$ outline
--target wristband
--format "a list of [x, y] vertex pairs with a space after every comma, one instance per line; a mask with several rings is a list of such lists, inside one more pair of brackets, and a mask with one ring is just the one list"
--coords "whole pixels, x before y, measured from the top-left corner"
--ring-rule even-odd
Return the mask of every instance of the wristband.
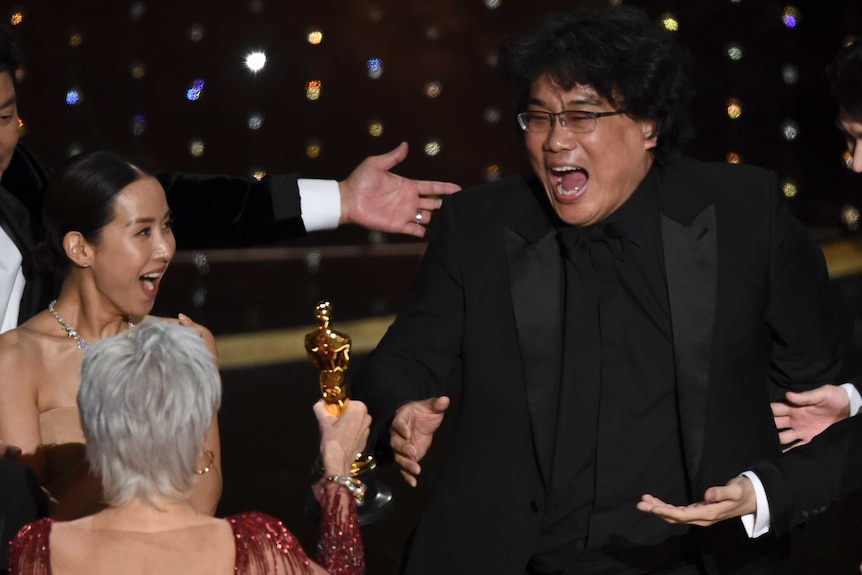
[[353, 497], [359, 507], [363, 504], [367, 486], [360, 480], [349, 476], [337, 475], [325, 477], [326, 481], [338, 484], [346, 487]]

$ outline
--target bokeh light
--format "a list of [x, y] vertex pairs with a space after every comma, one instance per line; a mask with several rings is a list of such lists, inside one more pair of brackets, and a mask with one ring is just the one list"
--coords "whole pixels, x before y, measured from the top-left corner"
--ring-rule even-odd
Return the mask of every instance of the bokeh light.
[[258, 181], [261, 181], [265, 177], [267, 172], [262, 168], [256, 167], [251, 170], [250, 176]]
[[738, 153], [734, 152], [729, 152], [726, 156], [726, 161], [729, 163], [733, 164], [737, 164], [742, 163], [742, 159], [740, 155]]
[[129, 15], [131, 20], [136, 21], [142, 19], [147, 10], [147, 7], [145, 3], [141, 1], [136, 1], [131, 4], [129, 10]]
[[490, 9], [496, 9], [500, 7], [501, 1], [502, 0], [485, 0], [485, 6]]
[[486, 181], [491, 182], [496, 181], [500, 179], [500, 169], [497, 164], [493, 164], [486, 167], [485, 172], [485, 177]]
[[849, 230], [854, 231], [858, 230], [859, 227], [860, 213], [859, 209], [855, 205], [849, 204], [843, 207], [841, 213], [841, 219], [844, 224]]
[[315, 159], [319, 157], [322, 151], [322, 147], [321, 143], [317, 140], [310, 140], [306, 146], [306, 156], [310, 159]]
[[319, 99], [321, 95], [322, 84], [320, 80], [311, 80], [307, 82], [305, 87], [306, 91], [306, 98], [311, 101], [315, 101]]
[[80, 91], [74, 88], [67, 91], [65, 97], [65, 103], [70, 106], [74, 106], [79, 104], [83, 100]]
[[661, 17], [661, 22], [664, 28], [668, 31], [673, 32], [677, 32], [679, 29], [679, 23], [673, 14], [667, 13]]
[[200, 157], [204, 154], [205, 150], [205, 143], [201, 138], [197, 138], [190, 141], [189, 146], [189, 150], [190, 154], [194, 157]]
[[437, 156], [442, 150], [442, 146], [438, 139], [429, 139], [424, 146], [424, 153], [431, 157]]
[[144, 114], [138, 114], [133, 117], [131, 123], [131, 131], [134, 136], [141, 136], [146, 128], [146, 120]]
[[383, 123], [379, 120], [373, 120], [369, 122], [368, 129], [369, 134], [373, 137], [379, 137], [383, 134], [384, 130]]
[[783, 13], [782, 19], [784, 24], [787, 28], [794, 28], [798, 25], [800, 18], [800, 14], [798, 9], [795, 6], [789, 5], [784, 8]]
[[146, 67], [142, 61], [137, 60], [130, 63], [130, 73], [133, 78], [139, 80], [143, 78], [146, 73]]
[[252, 51], [245, 56], [245, 65], [247, 69], [253, 73], [258, 73], [263, 69], [266, 63], [267, 59], [265, 52], [261, 51]]
[[249, 115], [247, 119], [247, 125], [250, 130], [254, 131], [258, 130], [262, 127], [264, 119], [264, 114], [257, 112]]
[[792, 85], [797, 83], [799, 79], [799, 70], [797, 66], [793, 64], [785, 64], [782, 69], [782, 78], [785, 83], [789, 85]]
[[193, 81], [192, 85], [186, 92], [186, 99], [190, 101], [197, 101], [200, 97], [205, 85], [205, 81], [202, 79], [197, 79]]
[[83, 40], [82, 34], [78, 30], [74, 30], [69, 33], [69, 46], [74, 48], [78, 47], [82, 44]]
[[782, 185], [782, 191], [786, 198], [795, 198], [798, 194], [798, 187], [793, 181], [787, 180]]
[[738, 61], [742, 59], [744, 55], [743, 47], [738, 43], [731, 43], [726, 50], [727, 56], [733, 61]]
[[793, 141], [796, 140], [799, 134], [799, 127], [797, 123], [792, 120], [785, 120], [782, 126], [782, 133], [784, 138], [789, 141]]
[[498, 124], [501, 118], [501, 113], [499, 109], [495, 107], [489, 107], [484, 110], [483, 117], [487, 124], [493, 125]]
[[438, 81], [430, 81], [425, 83], [423, 91], [426, 96], [433, 99], [439, 97], [442, 91], [442, 84]]
[[22, 23], [24, 19], [24, 15], [23, 11], [17, 10], [10, 15], [10, 23], [12, 26], [16, 26]]
[[727, 114], [730, 118], [735, 120], [741, 117], [743, 112], [742, 102], [737, 98], [730, 98], [727, 103]]
[[193, 42], [199, 42], [203, 39], [204, 35], [204, 25], [200, 23], [195, 23], [190, 26], [189, 31], [189, 39]]
[[383, 67], [382, 62], [379, 58], [372, 58], [367, 61], [367, 73], [369, 78], [374, 79], [379, 79], [382, 75], [383, 71]]
[[323, 39], [323, 35], [322, 31], [316, 29], [307, 33], [307, 37], [306, 38], [308, 43], [312, 45], [319, 45]]

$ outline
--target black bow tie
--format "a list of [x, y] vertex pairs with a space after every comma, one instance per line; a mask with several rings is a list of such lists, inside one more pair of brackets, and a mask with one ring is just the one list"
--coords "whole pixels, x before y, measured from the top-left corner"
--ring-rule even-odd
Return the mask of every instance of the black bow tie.
[[558, 236], [569, 258], [574, 259], [578, 250], [578, 246], [585, 244], [589, 245], [596, 242], [604, 243], [613, 257], [620, 261], [625, 261], [623, 247], [625, 235], [621, 227], [613, 222], [596, 224], [586, 227], [567, 226], [558, 229]]

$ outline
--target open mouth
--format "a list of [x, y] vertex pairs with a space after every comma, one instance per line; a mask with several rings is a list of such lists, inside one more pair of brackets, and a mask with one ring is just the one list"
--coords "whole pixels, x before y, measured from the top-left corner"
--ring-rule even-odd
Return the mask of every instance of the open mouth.
[[154, 272], [142, 275], [139, 279], [142, 284], [144, 290], [150, 297], [154, 297], [157, 294], [159, 282], [164, 272]]
[[587, 171], [581, 168], [565, 166], [551, 168], [552, 180], [556, 193], [563, 197], [573, 197], [579, 195], [585, 188], [589, 178]]

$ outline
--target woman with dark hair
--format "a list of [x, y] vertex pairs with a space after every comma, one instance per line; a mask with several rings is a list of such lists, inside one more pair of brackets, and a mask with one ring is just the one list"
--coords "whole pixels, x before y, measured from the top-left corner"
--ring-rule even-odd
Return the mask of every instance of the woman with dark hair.
[[[90, 343], [121, 333], [129, 334], [149, 316], [163, 276], [175, 252], [175, 241], [171, 229], [171, 214], [160, 182], [120, 156], [106, 152], [97, 152], [75, 157], [51, 182], [44, 208], [47, 238], [43, 251], [62, 277], [61, 295], [44, 310], [19, 327], [0, 336], [0, 438], [22, 450], [21, 461], [32, 468], [56, 503], [51, 514], [59, 518], [75, 518], [94, 512], [103, 506], [101, 488], [84, 460], [84, 442], [76, 400], [80, 382], [80, 368]], [[213, 514], [222, 489], [219, 435], [215, 419], [206, 434], [205, 447], [199, 458], [198, 468], [207, 470], [192, 492], [190, 501], [200, 511]], [[202, 337], [215, 358], [214, 339], [209, 331], [200, 327]]]
[[219, 373], [205, 344], [193, 329], [160, 321], [145, 321], [129, 338], [122, 334], [94, 343], [84, 360], [78, 401], [89, 463], [101, 478], [108, 509], [78, 520], [59, 523], [46, 519], [25, 526], [11, 545], [10, 568], [12, 574], [94, 575], [105, 573], [207, 574], [318, 574], [361, 575], [364, 571], [364, 557], [356, 512], [355, 481], [349, 478], [350, 463], [367, 442], [370, 419], [362, 403], [352, 401], [339, 419], [327, 414], [321, 400], [314, 408], [321, 429], [321, 457], [325, 479], [314, 487], [324, 513], [318, 549], [321, 566], [310, 561], [295, 538], [279, 520], [254, 511], [218, 520], [197, 510], [187, 500], [202, 477], [198, 455], [209, 448], [204, 437], [212, 426], [222, 397]]

